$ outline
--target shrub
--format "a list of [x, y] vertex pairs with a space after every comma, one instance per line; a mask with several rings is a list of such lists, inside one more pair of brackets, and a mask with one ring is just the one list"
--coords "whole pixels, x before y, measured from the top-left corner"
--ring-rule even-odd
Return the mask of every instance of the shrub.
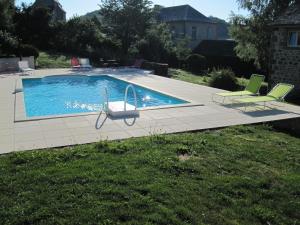
[[234, 73], [231, 69], [224, 69], [218, 70], [214, 69], [209, 75], [211, 76], [210, 82], [209, 83], [211, 87], [213, 87], [227, 90], [232, 91], [236, 90], [240, 87], [239, 86], [237, 82], [237, 79]]
[[198, 54], [190, 54], [186, 59], [186, 63], [189, 70], [195, 72], [200, 72], [205, 69], [206, 69], [207, 63], [206, 57], [203, 56]]
[[207, 62], [207, 67], [212, 69], [215, 68], [231, 68], [236, 75], [244, 75], [242, 76], [248, 79], [253, 73], [258, 74], [265, 73], [264, 71], [260, 70], [255, 67], [253, 62], [247, 62], [243, 61], [237, 57], [223, 56], [206, 56]]
[[24, 57], [30, 56], [34, 56], [36, 60], [37, 57], [38, 59], [39, 53], [39, 51], [34, 46], [28, 45], [24, 44], [26, 45], [21, 45], [19, 50], [19, 54]]
[[44, 52], [41, 52], [36, 62], [38, 68], [69, 68], [70, 66], [70, 59], [71, 57], [59, 54], [60, 53], [53, 53], [49, 54]]

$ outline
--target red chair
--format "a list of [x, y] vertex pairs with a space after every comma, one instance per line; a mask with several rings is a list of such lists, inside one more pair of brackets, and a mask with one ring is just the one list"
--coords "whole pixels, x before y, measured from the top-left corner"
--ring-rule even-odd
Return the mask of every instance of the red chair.
[[73, 57], [71, 60], [71, 64], [72, 68], [80, 68], [80, 63], [78, 59], [79, 58]]

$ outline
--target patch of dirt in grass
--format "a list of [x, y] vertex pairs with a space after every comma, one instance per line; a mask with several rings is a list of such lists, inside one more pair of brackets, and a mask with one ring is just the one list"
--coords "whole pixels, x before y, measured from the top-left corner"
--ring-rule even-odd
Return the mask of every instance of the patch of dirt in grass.
[[178, 156], [179, 160], [182, 161], [186, 161], [190, 159], [191, 157], [191, 155], [186, 154], [182, 154]]

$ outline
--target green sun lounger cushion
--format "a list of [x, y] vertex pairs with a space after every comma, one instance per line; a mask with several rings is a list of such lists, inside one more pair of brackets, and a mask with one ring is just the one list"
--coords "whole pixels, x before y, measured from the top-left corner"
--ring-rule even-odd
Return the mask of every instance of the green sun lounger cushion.
[[220, 93], [217, 93], [217, 95], [224, 97], [237, 96], [252, 95], [253, 93], [249, 91], [245, 91], [247, 90], [243, 91], [229, 92]]
[[252, 97], [246, 98], [236, 99], [237, 102], [244, 103], [254, 103], [263, 102], [278, 101], [282, 100], [293, 88], [294, 87], [293, 85], [280, 83], [281, 84], [276, 85], [266, 96]]
[[257, 94], [265, 78], [265, 76], [256, 74], [253, 74], [251, 77], [249, 82], [244, 91], [228, 92], [221, 93], [217, 93], [215, 94], [223, 97], [240, 96], [254, 95]]
[[294, 87], [293, 85], [281, 83], [277, 85], [268, 93], [268, 96], [271, 96], [278, 99], [285, 97]]
[[246, 91], [250, 91], [251, 93], [256, 94], [258, 93], [261, 86], [265, 78], [265, 76], [256, 74], [253, 74], [251, 77], [249, 82], [245, 89]]

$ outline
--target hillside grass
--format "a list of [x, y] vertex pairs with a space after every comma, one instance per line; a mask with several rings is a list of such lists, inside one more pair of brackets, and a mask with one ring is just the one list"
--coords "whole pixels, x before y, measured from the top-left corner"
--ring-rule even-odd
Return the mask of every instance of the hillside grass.
[[181, 69], [179, 69], [169, 68], [169, 73], [171, 76], [171, 78], [187, 82], [196, 84], [208, 86], [209, 85], [209, 81], [210, 77], [209, 76], [201, 75], [197, 75], [191, 72]]
[[299, 194], [300, 186], [300, 139], [275, 131], [269, 126], [240, 126], [214, 131], [134, 138], [122, 141], [103, 142], [66, 148], [14, 153], [0, 156], [0, 212], [1, 224], [159, 224], [233, 224], [251, 225], [256, 224], [299, 224], [300, 218], [299, 210], [300, 204]]

